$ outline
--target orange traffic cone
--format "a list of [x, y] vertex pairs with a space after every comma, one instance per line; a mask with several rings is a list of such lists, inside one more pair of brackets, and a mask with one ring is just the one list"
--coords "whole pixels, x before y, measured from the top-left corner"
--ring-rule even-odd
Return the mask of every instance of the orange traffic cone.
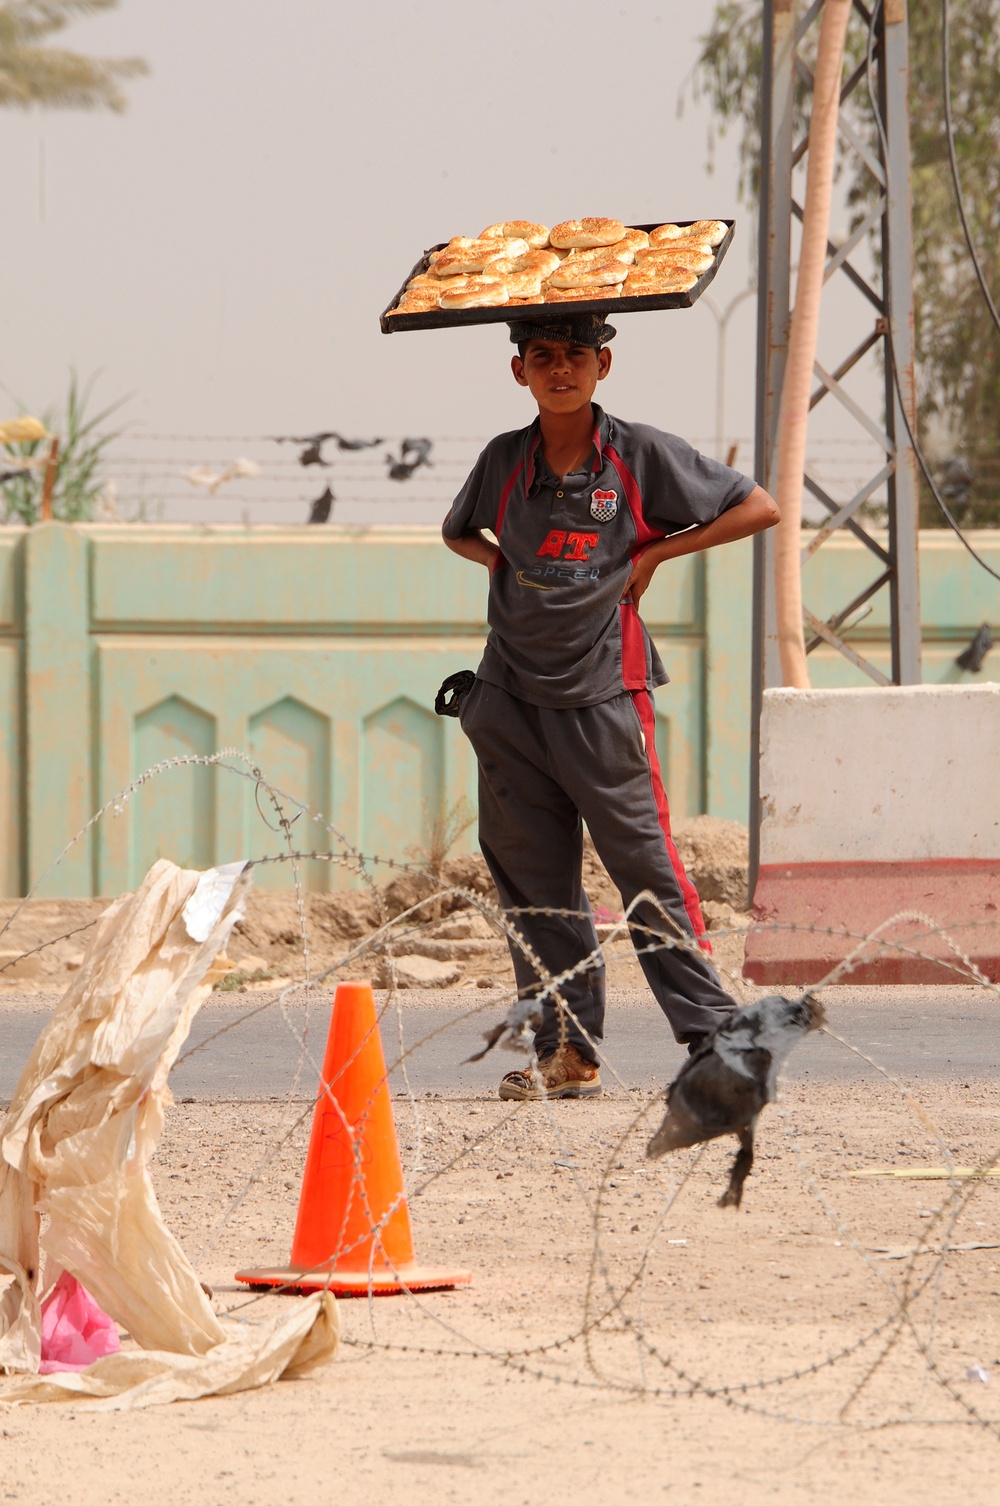
[[289, 1268], [240, 1270], [235, 1279], [253, 1286], [282, 1286], [300, 1290], [326, 1289], [339, 1296], [399, 1292], [405, 1289], [450, 1288], [471, 1283], [471, 1272], [419, 1267], [416, 1263], [384, 1058], [371, 985], [366, 982], [346, 982], [337, 987], [306, 1162]]

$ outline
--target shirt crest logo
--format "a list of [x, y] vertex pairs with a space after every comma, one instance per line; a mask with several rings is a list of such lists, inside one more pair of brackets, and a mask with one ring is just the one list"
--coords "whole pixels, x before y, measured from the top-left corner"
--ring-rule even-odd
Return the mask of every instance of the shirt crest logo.
[[616, 515], [618, 510], [618, 495], [615, 491], [598, 489], [594, 491], [590, 504], [590, 515], [596, 522], [603, 523], [611, 521]]

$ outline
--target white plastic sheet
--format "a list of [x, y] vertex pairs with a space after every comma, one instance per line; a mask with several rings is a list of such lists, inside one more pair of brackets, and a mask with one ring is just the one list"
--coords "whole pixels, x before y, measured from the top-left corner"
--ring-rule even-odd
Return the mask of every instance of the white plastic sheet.
[[[78, 975], [42, 1033], [17, 1088], [0, 1136], [0, 1371], [21, 1372], [31, 1379], [0, 1381], [0, 1401], [91, 1396], [118, 1407], [242, 1389], [332, 1359], [338, 1339], [336, 1306], [326, 1297], [298, 1303], [292, 1317], [251, 1326], [217, 1316], [179, 1245], [164, 1225], [147, 1169], [171, 1098], [166, 1078], [211, 987], [202, 980], [242, 912], [250, 875], [241, 863], [202, 874], [159, 860], [136, 892], [115, 902], [100, 919]], [[68, 1269], [145, 1351], [109, 1356], [78, 1374], [37, 1377], [40, 1356], [39, 1221], [43, 1213], [50, 1218], [43, 1242], [48, 1286]]]

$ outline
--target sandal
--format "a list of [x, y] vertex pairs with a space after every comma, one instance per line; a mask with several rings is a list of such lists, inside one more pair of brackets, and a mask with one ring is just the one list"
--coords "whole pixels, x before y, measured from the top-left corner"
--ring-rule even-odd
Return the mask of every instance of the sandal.
[[584, 1058], [573, 1044], [568, 1044], [538, 1062], [536, 1069], [515, 1070], [506, 1074], [499, 1085], [498, 1094], [501, 1099], [534, 1101], [561, 1098], [576, 1098], [601, 1095], [601, 1090], [598, 1066]]

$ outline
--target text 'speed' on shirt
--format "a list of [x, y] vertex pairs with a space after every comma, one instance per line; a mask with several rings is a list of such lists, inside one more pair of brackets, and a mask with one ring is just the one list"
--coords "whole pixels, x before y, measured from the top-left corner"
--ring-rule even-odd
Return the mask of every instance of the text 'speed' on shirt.
[[501, 558], [490, 580], [488, 618], [491, 630], [477, 676], [531, 703], [554, 708], [599, 704], [627, 690], [656, 688], [669, 678], [633, 603], [621, 602], [635, 555], [648, 543], [696, 524], [708, 523], [751, 494], [755, 483], [744, 475], [699, 453], [682, 439], [646, 425], [625, 423], [594, 406], [593, 451], [581, 470], [560, 479], [551, 472], [541, 451], [539, 423], [498, 436], [485, 447], [444, 522], [444, 536], [453, 540], [474, 529], [490, 529], [498, 540]]

